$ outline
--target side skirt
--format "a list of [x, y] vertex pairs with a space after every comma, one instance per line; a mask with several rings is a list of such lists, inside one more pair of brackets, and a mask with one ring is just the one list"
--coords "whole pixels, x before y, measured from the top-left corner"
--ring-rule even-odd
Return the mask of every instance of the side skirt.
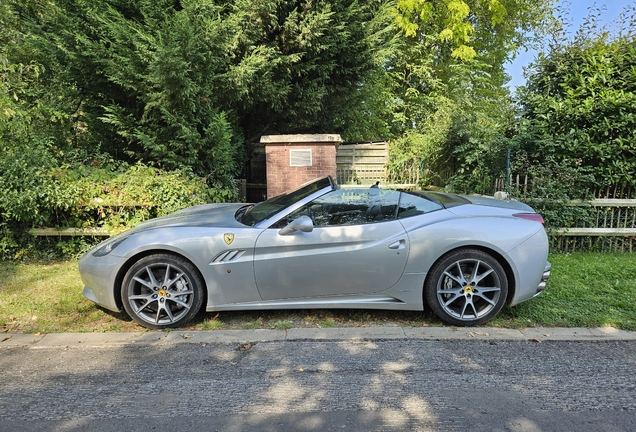
[[389, 310], [402, 310], [423, 311], [422, 291], [425, 274], [404, 274], [396, 285], [381, 293], [356, 295], [298, 298], [252, 302], [245, 302], [206, 306], [206, 312], [238, 310], [264, 310], [287, 309], [366, 309]]

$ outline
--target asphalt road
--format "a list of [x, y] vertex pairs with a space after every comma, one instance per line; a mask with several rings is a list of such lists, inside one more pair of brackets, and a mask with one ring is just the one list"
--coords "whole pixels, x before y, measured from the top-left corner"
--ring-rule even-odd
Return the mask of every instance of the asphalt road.
[[279, 340], [249, 344], [173, 343], [159, 345], [130, 343], [106, 346], [17, 346], [0, 348], [0, 431], [147, 431], [217, 430], [222, 431], [313, 431], [336, 430], [374, 431], [403, 430], [460, 431], [636, 431], [636, 341], [445, 340], [379, 339], [375, 340], [290, 341]]

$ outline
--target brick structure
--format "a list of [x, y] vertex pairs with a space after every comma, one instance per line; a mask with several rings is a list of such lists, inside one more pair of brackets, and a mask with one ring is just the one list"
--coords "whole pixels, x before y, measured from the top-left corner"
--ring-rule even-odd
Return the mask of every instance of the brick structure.
[[339, 134], [299, 134], [297, 135], [278, 135], [262, 136], [260, 142], [265, 145], [267, 181], [267, 197], [271, 198], [311, 180], [329, 175], [336, 179], [336, 148], [342, 141]]

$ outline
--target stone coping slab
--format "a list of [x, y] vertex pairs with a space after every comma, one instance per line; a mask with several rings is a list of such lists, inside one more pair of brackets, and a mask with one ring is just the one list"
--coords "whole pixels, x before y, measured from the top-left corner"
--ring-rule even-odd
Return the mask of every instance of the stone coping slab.
[[360, 340], [371, 339], [403, 339], [407, 338], [402, 327], [344, 327], [342, 328], [292, 328], [287, 331], [287, 340], [345, 340], [356, 339]]
[[268, 329], [236, 330], [188, 331], [177, 329], [168, 332], [160, 331], [153, 331], [126, 333], [65, 333], [43, 334], [0, 334], [0, 347], [28, 347], [39, 348], [62, 347], [102, 347], [132, 345], [170, 345], [184, 343], [211, 343], [220, 344], [279, 341], [374, 340], [402, 339], [409, 340], [445, 340], [532, 341], [536, 342], [555, 341], [636, 341], [636, 332], [616, 329], [612, 327], [590, 328], [554, 328], [544, 327], [520, 329], [511, 329], [488, 327], [357, 327], [353, 328], [294, 328], [287, 330]]
[[162, 342], [163, 344], [186, 343], [238, 343], [257, 342], [282, 341], [286, 339], [286, 335], [284, 330], [266, 329], [244, 330], [225, 330], [203, 331], [181, 331], [177, 329], [168, 333]]
[[405, 328], [405, 334], [410, 338], [421, 339], [444, 340], [477, 340], [481, 339], [488, 340], [492, 339], [501, 340], [524, 340], [526, 338], [522, 332], [518, 330], [501, 328], [483, 327], [420, 327], [418, 328]]

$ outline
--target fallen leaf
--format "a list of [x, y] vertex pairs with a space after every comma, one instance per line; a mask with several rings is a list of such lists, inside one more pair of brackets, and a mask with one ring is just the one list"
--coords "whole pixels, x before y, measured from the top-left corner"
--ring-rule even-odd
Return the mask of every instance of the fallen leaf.
[[36, 336], [36, 337], [41, 335], [41, 332], [38, 332], [33, 335]]
[[299, 368], [299, 372], [304, 372], [304, 369], [303, 368]]
[[238, 351], [245, 351], [251, 349], [252, 345], [251, 343], [245, 343], [247, 344], [240, 345], [238, 349], [240, 350]]
[[542, 343], [542, 340], [541, 340], [537, 338], [533, 338], [529, 340], [537, 343]]
[[547, 337], [551, 337], [550, 336], [549, 334], [543, 334], [543, 336]]
[[475, 337], [475, 335], [471, 332], [467, 335], [472, 338], [473, 337]]
[[181, 334], [181, 336], [182, 338], [187, 340], [191, 338], [192, 337], [186, 334]]
[[12, 336], [7, 336], [9, 337], [5, 337], [4, 340], [3, 338], [1, 342], [4, 342], [12, 338]]
[[489, 333], [487, 332], [475, 332], [476, 335], [485, 336], [489, 336]]
[[31, 319], [32, 321], [36, 321], [38, 317], [36, 316], [32, 316]]

